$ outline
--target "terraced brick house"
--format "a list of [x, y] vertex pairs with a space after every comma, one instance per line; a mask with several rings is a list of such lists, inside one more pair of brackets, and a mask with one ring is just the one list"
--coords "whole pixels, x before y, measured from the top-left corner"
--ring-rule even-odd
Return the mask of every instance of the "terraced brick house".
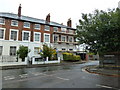
[[42, 48], [44, 43], [46, 43], [50, 46], [51, 46], [57, 50], [58, 54], [58, 56], [62, 58], [62, 53], [67, 51], [69, 52], [76, 53], [77, 51], [77, 43], [75, 40], [75, 30], [77, 29], [72, 28], [72, 23], [71, 19], [68, 19], [67, 26], [65, 26], [65, 25], [50, 21], [50, 15], [49, 13], [46, 17], [46, 20], [40, 19], [35, 18], [21, 15], [21, 4], [18, 9], [18, 14], [8, 13], [0, 12], [0, 56], [4, 56], [9, 58], [8, 61], [9, 59], [10, 61], [9, 55], [11, 58], [11, 56], [15, 58], [16, 61], [16, 51], [19, 49], [20, 45], [23, 45], [29, 48], [32, 51], [28, 54], [31, 60], [31, 58], [34, 58], [38, 57], [40, 56], [39, 51], [40, 53], [40, 48]]

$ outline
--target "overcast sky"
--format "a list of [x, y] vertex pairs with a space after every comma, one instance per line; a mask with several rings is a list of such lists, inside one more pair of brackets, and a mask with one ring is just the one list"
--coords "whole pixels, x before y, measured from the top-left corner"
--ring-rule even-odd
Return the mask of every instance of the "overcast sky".
[[91, 13], [96, 9], [103, 10], [107, 10], [109, 8], [114, 8], [118, 7], [118, 4], [119, 0], [0, 0], [0, 12], [8, 12], [12, 13], [10, 12], [17, 14], [19, 4], [23, 5], [22, 6], [22, 15], [28, 16], [41, 19], [45, 19], [47, 14], [50, 13], [51, 15], [51, 21], [54, 21], [59, 23], [63, 23], [65, 26], [67, 23], [67, 21], [70, 17], [72, 20], [72, 26], [75, 28], [78, 23], [78, 21], [81, 17], [81, 13]]

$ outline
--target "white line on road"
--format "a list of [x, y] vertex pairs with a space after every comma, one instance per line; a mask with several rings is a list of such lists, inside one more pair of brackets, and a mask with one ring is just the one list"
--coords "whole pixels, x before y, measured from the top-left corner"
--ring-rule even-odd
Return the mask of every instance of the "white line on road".
[[55, 77], [62, 80], [71, 80], [69, 79], [59, 77]]
[[109, 88], [110, 90], [110, 88], [117, 89], [106, 85], [102, 85], [96, 84], [96, 86], [105, 88]]
[[27, 74], [18, 75], [22, 78], [25, 78], [29, 75]]
[[3, 80], [11, 80], [16, 78], [13, 76], [7, 76], [3, 78], [5, 79]]

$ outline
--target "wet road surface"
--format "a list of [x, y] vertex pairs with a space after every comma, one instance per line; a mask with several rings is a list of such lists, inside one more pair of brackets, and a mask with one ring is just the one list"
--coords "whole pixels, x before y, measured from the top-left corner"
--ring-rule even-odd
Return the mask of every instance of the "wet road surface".
[[82, 64], [78, 64], [62, 66], [51, 66], [47, 67], [33, 68], [15, 69], [7, 70], [3, 70], [2, 73], [2, 87], [5, 88], [112, 88], [118, 90], [120, 87], [120, 78], [118, 77], [113, 77], [98, 75], [89, 73], [84, 71], [83, 67], [90, 65], [97, 65], [100, 63], [97, 61], [92, 61]]

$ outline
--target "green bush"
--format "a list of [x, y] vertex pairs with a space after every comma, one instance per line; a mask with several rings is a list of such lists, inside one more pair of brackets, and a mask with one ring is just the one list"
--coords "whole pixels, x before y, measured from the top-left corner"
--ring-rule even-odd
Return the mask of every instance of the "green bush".
[[73, 55], [72, 53], [68, 53], [66, 52], [64, 53], [63, 54], [63, 60], [68, 61], [77, 61], [81, 60], [80, 56], [78, 55]]

